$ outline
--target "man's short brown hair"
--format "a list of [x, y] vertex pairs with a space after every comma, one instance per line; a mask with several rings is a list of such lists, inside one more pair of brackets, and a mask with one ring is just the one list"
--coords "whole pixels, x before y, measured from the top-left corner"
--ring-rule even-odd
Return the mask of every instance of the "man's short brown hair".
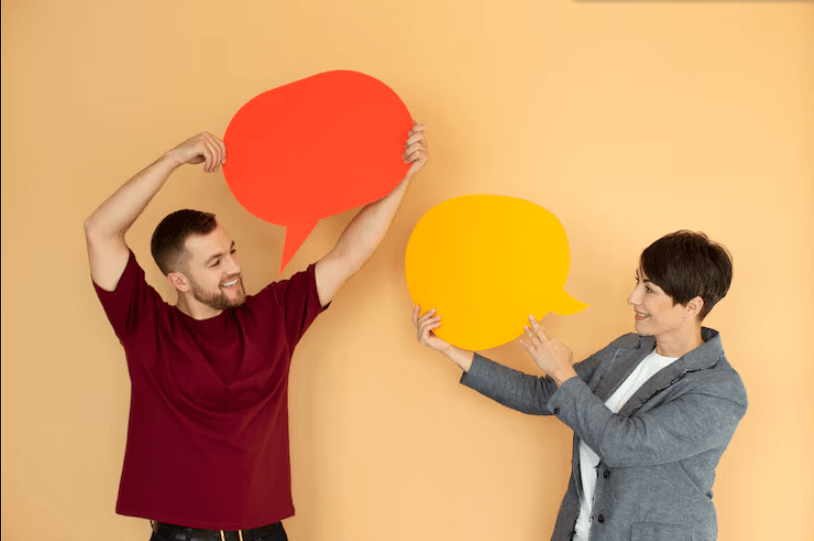
[[188, 254], [185, 248], [185, 240], [192, 235], [205, 235], [213, 231], [218, 226], [214, 214], [195, 210], [183, 209], [172, 213], [165, 217], [156, 228], [151, 239], [151, 249], [152, 255], [158, 266], [166, 276], [173, 271], [181, 269], [185, 265]]

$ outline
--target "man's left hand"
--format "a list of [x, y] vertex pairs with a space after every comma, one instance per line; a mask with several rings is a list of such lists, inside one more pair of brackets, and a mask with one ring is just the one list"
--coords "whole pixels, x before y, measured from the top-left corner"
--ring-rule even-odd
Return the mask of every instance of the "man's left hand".
[[405, 162], [412, 164], [407, 173], [406, 178], [410, 178], [421, 170], [429, 158], [427, 146], [427, 141], [424, 133], [425, 127], [423, 124], [417, 124], [409, 131], [407, 140], [404, 145], [404, 152], [402, 156]]

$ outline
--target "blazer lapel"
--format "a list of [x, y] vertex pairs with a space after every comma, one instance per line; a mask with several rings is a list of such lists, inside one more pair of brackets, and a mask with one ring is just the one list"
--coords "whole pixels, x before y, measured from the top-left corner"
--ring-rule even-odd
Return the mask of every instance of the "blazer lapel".
[[687, 373], [708, 368], [714, 365], [724, 355], [718, 332], [711, 329], [702, 328], [702, 338], [706, 341], [702, 345], [672, 363], [654, 375], [641, 386], [619, 411], [621, 415], [630, 416], [656, 394], [667, 388]]
[[619, 349], [602, 376], [597, 387], [593, 393], [604, 402], [608, 399], [611, 395], [630, 375], [636, 367], [646, 356], [650, 354], [655, 347], [655, 340], [651, 337], [641, 336], [637, 344], [633, 344], [629, 349]]

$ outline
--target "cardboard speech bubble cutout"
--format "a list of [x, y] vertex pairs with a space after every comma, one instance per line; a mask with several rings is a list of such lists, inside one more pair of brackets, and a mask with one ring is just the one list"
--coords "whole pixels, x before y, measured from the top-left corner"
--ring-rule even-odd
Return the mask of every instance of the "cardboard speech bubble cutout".
[[454, 345], [469, 350], [484, 350], [504, 344], [522, 335], [530, 314], [541, 320], [549, 311], [568, 316], [588, 306], [576, 300], [563, 290], [569, 271], [569, 248], [564, 228], [556, 217], [544, 208], [523, 199], [497, 195], [467, 195], [448, 200], [430, 209], [417, 223], [408, 242], [406, 252], [406, 279], [413, 304], [421, 305], [422, 314], [434, 307], [442, 318], [441, 325], [435, 332], [437, 336]]
[[227, 158], [223, 168], [225, 178], [233, 195], [250, 213], [266, 221], [287, 227], [280, 273], [319, 220], [375, 201], [390, 193], [405, 176], [410, 166], [401, 158], [408, 132], [414, 125], [409, 111], [394, 91], [373, 77], [353, 71], [331, 71], [312, 76], [262, 93], [243, 105], [230, 121], [224, 136]]

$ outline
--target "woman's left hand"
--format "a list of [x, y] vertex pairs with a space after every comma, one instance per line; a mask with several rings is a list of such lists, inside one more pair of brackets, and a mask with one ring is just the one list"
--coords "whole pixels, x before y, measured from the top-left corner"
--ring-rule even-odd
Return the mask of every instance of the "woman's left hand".
[[558, 386], [568, 379], [577, 375], [572, 366], [573, 360], [573, 352], [557, 339], [549, 337], [533, 316], [529, 316], [531, 328], [525, 327], [526, 340], [521, 339], [520, 344], [531, 356], [539, 367], [555, 380]]

